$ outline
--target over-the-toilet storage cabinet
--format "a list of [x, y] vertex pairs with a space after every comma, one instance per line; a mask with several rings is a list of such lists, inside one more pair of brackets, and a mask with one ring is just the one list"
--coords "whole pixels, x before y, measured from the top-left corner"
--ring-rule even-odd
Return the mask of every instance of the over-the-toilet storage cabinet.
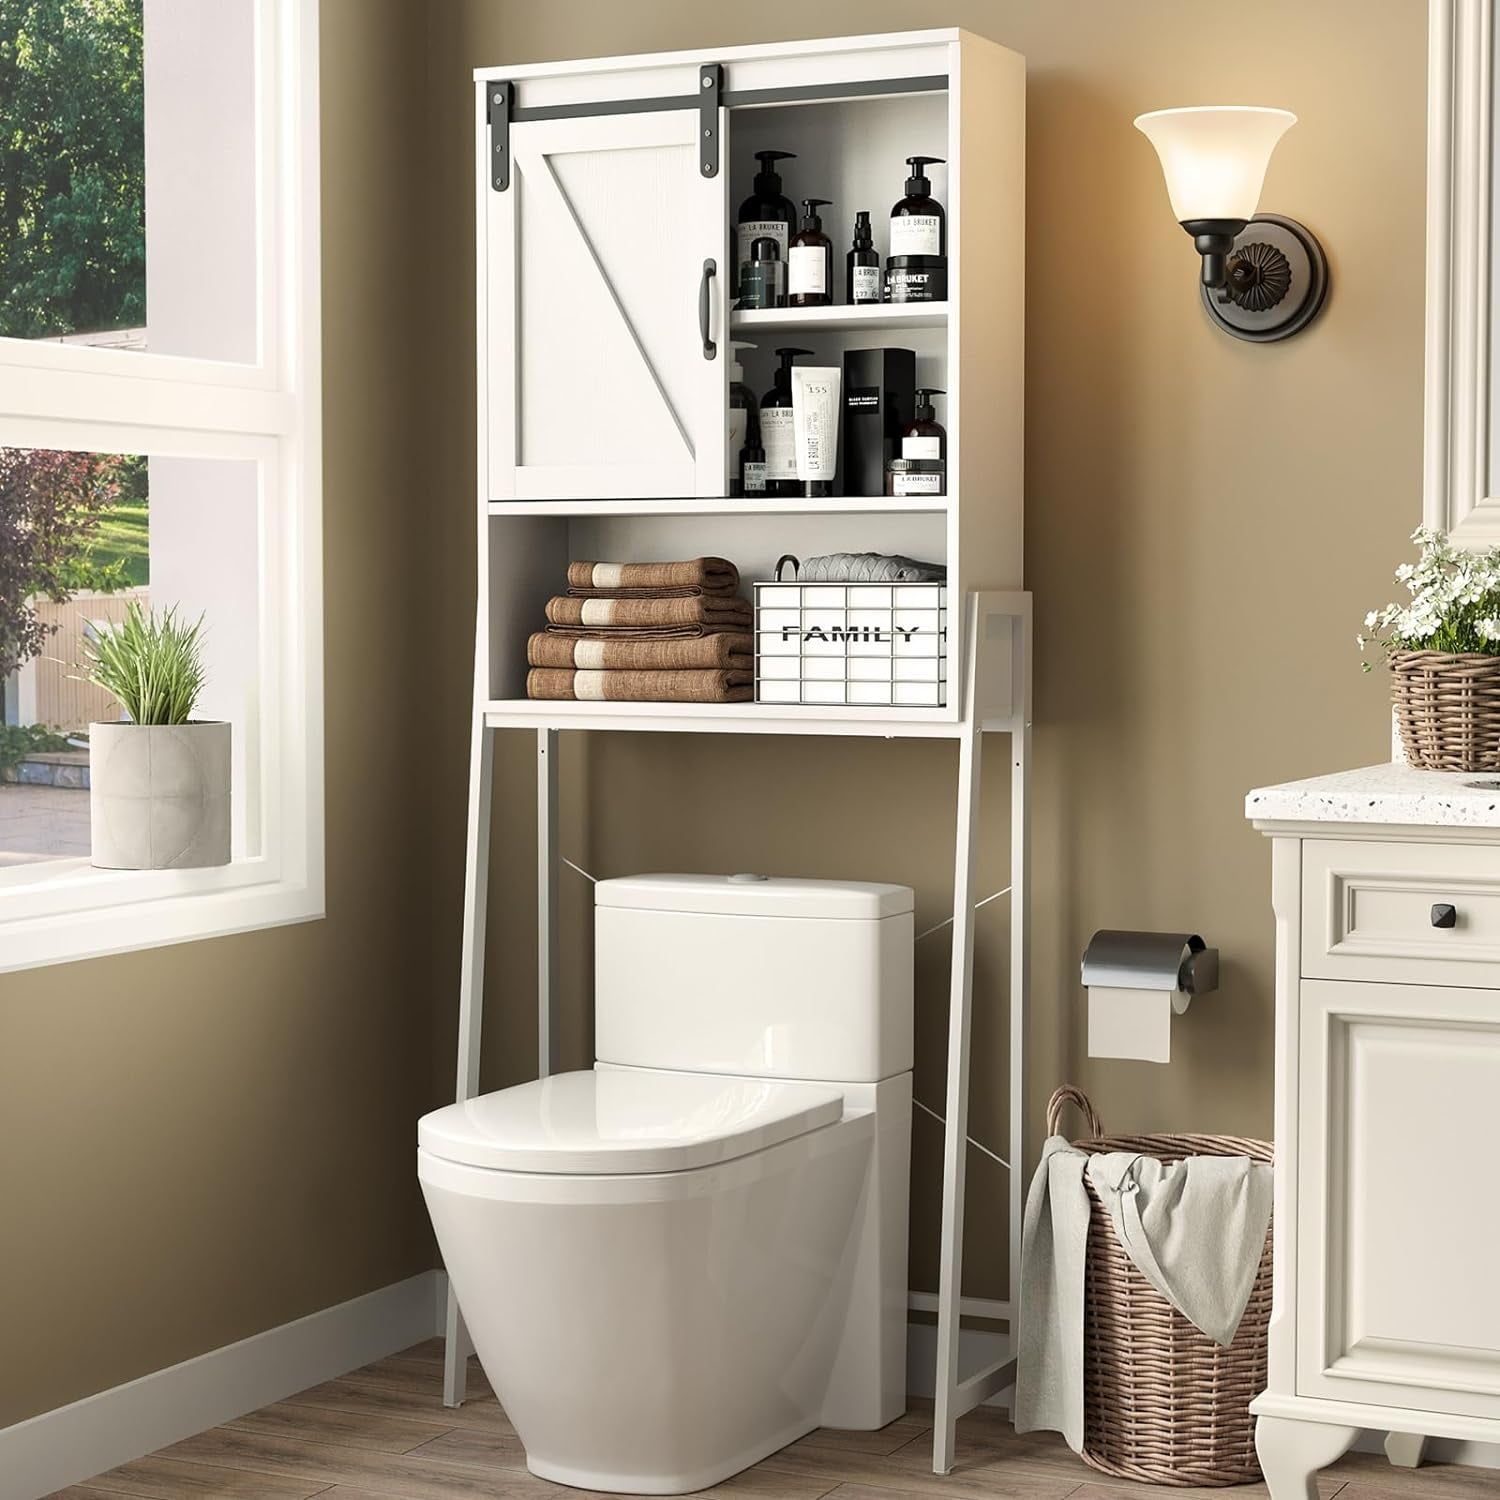
[[[1348, 809], [1339, 821], [1300, 822], [1264, 811], [1279, 796], [1307, 787], [1303, 805], [1322, 804], [1316, 781], [1252, 794], [1248, 811], [1273, 839], [1273, 899], [1277, 920], [1276, 1290], [1268, 1392], [1254, 1406], [1262, 1417], [1261, 1451], [1275, 1500], [1300, 1500], [1303, 1475], [1331, 1460], [1359, 1428], [1387, 1431], [1396, 1461], [1413, 1461], [1425, 1437], [1500, 1441], [1500, 1199], [1495, 1162], [1497, 1108], [1500, 1104], [1500, 828], [1383, 825], [1380, 790], [1338, 796]], [[1466, 788], [1466, 801], [1480, 807], [1494, 796]], [[1378, 774], [1421, 781], [1423, 774], [1385, 768]]]
[[[572, 555], [626, 560], [714, 553], [733, 559], [747, 579], [769, 577], [779, 555], [875, 550], [946, 562], [953, 624], [967, 591], [1020, 588], [1022, 571], [1022, 459], [1024, 62], [1016, 53], [955, 29], [555, 64], [477, 72], [481, 587], [488, 593], [487, 678], [492, 703], [524, 701], [525, 643]], [[947, 391], [938, 411], [948, 431], [947, 494], [915, 497], [730, 498], [729, 397], [731, 342], [743, 342], [744, 381], [758, 399], [771, 387], [777, 345], [808, 348], [808, 364], [838, 364], [849, 347], [900, 346], [916, 351], [917, 383]], [[732, 312], [737, 280], [732, 227], [763, 147], [797, 152], [782, 168], [786, 195], [833, 199], [821, 212], [833, 245], [835, 306]], [[948, 217], [949, 299], [942, 303], [842, 306], [844, 261], [857, 209], [869, 211], [883, 258], [890, 208], [904, 193], [905, 157], [920, 153], [946, 159], [931, 175]], [[964, 713], [955, 691], [947, 705], [903, 717], [951, 724]], [[962, 631], [950, 631], [948, 682], [962, 682]]]
[[[456, 1097], [477, 1093], [494, 733], [521, 728], [536, 733], [538, 800], [538, 1063], [542, 1074], [556, 1067], [557, 735], [566, 730], [943, 738], [955, 742], [957, 771], [933, 1457], [940, 1473], [953, 1468], [957, 1417], [1013, 1383], [1013, 1348], [973, 1369], [959, 1360], [977, 838], [983, 735], [1006, 733], [1010, 746], [1009, 993], [987, 984], [988, 1007], [1008, 1006], [1007, 1159], [1023, 1163], [1029, 912], [1030, 598], [1022, 590], [1025, 63], [1018, 54], [956, 28], [475, 70], [479, 596]], [[943, 704], [542, 702], [526, 698], [526, 645], [573, 559], [643, 560], [718, 555], [734, 560], [746, 582], [771, 578], [778, 557], [857, 551], [896, 553], [947, 565], [947, 698]], [[777, 345], [810, 350], [809, 364], [838, 365], [848, 348], [897, 347], [914, 351], [916, 385], [946, 390], [947, 492], [939, 495], [730, 496], [730, 343], [743, 341], [744, 381], [758, 399], [771, 387]], [[782, 168], [786, 195], [833, 200], [821, 213], [833, 246], [835, 306], [737, 311], [731, 226], [752, 185], [757, 148], [797, 152]], [[948, 300], [924, 304], [842, 306], [844, 260], [857, 211], [869, 211], [879, 255], [913, 155], [946, 159], [929, 174], [947, 213]], [[465, 1341], [457, 1304], [449, 1296], [445, 1400], [462, 1400]], [[1011, 1304], [1018, 1299], [1022, 1175], [1007, 1182]]]

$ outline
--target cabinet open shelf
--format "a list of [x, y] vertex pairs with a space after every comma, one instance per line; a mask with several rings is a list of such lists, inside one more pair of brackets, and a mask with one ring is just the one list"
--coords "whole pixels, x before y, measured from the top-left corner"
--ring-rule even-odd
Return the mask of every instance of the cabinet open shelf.
[[484, 706], [488, 728], [509, 728], [791, 734], [896, 738], [956, 738], [966, 731], [954, 708], [899, 709], [826, 705], [779, 705], [749, 702], [728, 704], [545, 701], [526, 699], [493, 699]]
[[730, 331], [736, 334], [771, 332], [819, 331], [872, 333], [879, 331], [899, 332], [904, 330], [942, 328], [948, 322], [948, 304], [944, 302], [927, 302], [754, 309], [731, 312]]
[[490, 501], [487, 512], [493, 517], [687, 516], [812, 515], [945, 514], [950, 504], [950, 496], [864, 496], [815, 498], [752, 495], [741, 497], [724, 497], [560, 499]]

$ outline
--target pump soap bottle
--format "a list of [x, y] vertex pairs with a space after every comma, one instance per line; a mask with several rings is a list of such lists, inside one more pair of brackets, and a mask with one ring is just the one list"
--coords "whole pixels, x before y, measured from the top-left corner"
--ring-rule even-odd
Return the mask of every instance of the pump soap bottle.
[[924, 170], [929, 164], [943, 164], [944, 159], [916, 154], [906, 159], [912, 171], [905, 181], [905, 196], [892, 207], [885, 288], [886, 301], [895, 302], [946, 300], [946, 225], [944, 207], [931, 195], [931, 183]]
[[833, 200], [806, 198], [802, 200], [803, 213], [801, 226], [791, 243], [788, 272], [788, 303], [793, 306], [824, 306], [832, 304], [832, 246], [830, 238], [823, 232], [817, 209]]
[[[746, 454], [749, 449], [760, 450], [758, 407], [755, 397], [744, 381], [739, 351], [758, 347], [750, 342], [733, 341], [731, 345], [730, 368], [728, 440], [727, 445], [731, 470], [730, 495], [742, 495], [749, 487], [746, 472]], [[764, 488], [762, 458], [759, 488]]]
[[782, 178], [775, 168], [778, 160], [795, 159], [795, 153], [776, 150], [762, 150], [754, 153], [761, 166], [753, 178], [753, 193], [741, 203], [736, 222], [736, 282], [743, 278], [744, 269], [752, 259], [752, 245], [759, 237], [770, 237], [776, 241], [778, 258], [785, 261], [797, 224], [795, 205], [782, 194]]
[[874, 250], [869, 211], [859, 211], [856, 216], [852, 247], [846, 256], [846, 302], [850, 305], [881, 302], [881, 276], [879, 254]]
[[762, 399], [760, 410], [760, 432], [764, 453], [764, 475], [766, 492], [773, 496], [799, 496], [803, 493], [797, 475], [793, 419], [791, 371], [794, 357], [812, 354], [811, 350], [795, 347], [781, 347], [774, 350], [780, 362], [775, 373], [773, 387]]
[[946, 429], [935, 420], [935, 411], [931, 398], [936, 395], [945, 395], [945, 391], [935, 388], [917, 388], [915, 392], [915, 418], [903, 428], [901, 438], [901, 458], [906, 459], [934, 459], [946, 461]]

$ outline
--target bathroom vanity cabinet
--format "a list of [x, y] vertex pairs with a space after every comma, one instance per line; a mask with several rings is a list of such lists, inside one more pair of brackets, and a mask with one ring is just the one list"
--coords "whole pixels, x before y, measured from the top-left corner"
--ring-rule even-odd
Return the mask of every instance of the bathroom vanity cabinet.
[[1273, 841], [1273, 901], [1277, 923], [1275, 1292], [1268, 1389], [1257, 1401], [1257, 1445], [1274, 1500], [1309, 1500], [1315, 1471], [1339, 1456], [1364, 1428], [1385, 1432], [1392, 1462], [1416, 1464], [1429, 1437], [1500, 1443], [1500, 1293], [1495, 1274], [1500, 1215], [1492, 1161], [1494, 1102], [1500, 1095], [1500, 792], [1493, 778], [1425, 772], [1394, 764], [1260, 790], [1247, 798], [1247, 813]]

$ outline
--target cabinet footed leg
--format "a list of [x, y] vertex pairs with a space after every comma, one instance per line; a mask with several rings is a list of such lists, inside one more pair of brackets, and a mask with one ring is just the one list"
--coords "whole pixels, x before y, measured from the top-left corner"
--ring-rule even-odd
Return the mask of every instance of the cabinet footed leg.
[[1427, 1439], [1425, 1435], [1390, 1431], [1385, 1438], [1384, 1447], [1387, 1458], [1392, 1465], [1405, 1468], [1418, 1468], [1422, 1463]]
[[1337, 1460], [1351, 1447], [1359, 1432], [1358, 1428], [1270, 1416], [1259, 1416], [1256, 1428], [1256, 1449], [1272, 1500], [1318, 1500], [1317, 1475], [1321, 1469]]

